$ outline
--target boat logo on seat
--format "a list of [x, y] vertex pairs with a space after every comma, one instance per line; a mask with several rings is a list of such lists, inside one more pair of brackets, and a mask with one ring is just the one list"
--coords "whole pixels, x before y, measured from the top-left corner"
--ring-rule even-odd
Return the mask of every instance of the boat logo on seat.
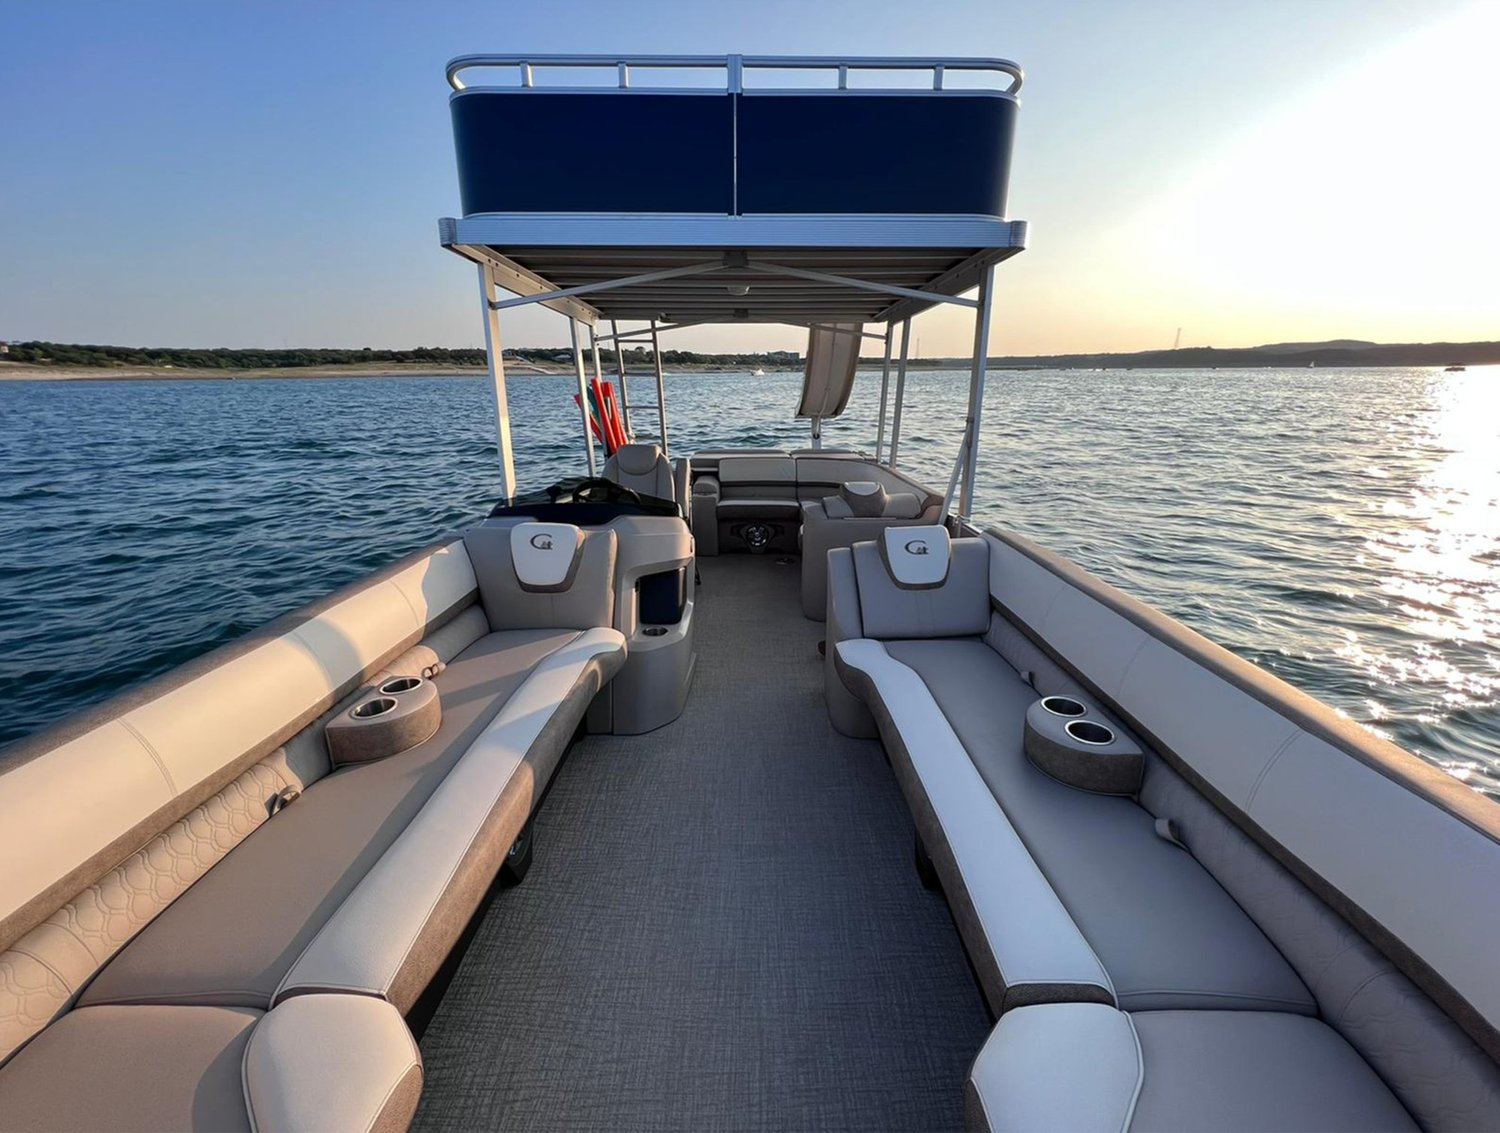
[[548, 551], [552, 550], [554, 546], [553, 540], [551, 535], [546, 533], [538, 533], [530, 537], [529, 541], [531, 546], [539, 550]]
[[925, 555], [929, 554], [929, 548], [926, 542], [921, 540], [911, 540], [906, 543], [904, 548], [907, 553], [915, 555]]

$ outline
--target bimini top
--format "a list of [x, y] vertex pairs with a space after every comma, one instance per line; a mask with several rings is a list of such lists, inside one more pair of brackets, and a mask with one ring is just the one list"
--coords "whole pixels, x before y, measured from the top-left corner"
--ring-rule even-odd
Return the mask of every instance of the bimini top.
[[[1026, 225], [1006, 218], [1006, 196], [1021, 69], [1009, 61], [990, 59], [551, 56], [473, 56], [455, 58], [447, 70], [463, 216], [440, 221], [442, 245], [495, 271], [495, 283], [529, 302], [554, 291], [544, 304], [592, 324], [604, 319], [671, 322], [897, 322], [975, 286], [986, 269], [1025, 247]], [[463, 79], [477, 71], [508, 85], [470, 86]]]

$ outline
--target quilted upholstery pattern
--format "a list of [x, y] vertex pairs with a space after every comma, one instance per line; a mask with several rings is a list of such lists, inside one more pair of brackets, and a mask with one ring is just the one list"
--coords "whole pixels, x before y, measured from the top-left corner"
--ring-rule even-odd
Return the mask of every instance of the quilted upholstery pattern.
[[1500, 1129], [1500, 1070], [1449, 1017], [1363, 937], [1170, 768], [1154, 755], [1149, 761], [1141, 803], [1156, 816], [1172, 818], [1188, 848], [1259, 925], [1297, 971], [1317, 1000], [1322, 1017], [1361, 1053], [1424, 1129]]
[[[175, 899], [269, 818], [269, 800], [288, 785], [301, 790], [330, 770], [322, 726], [363, 694], [357, 690], [219, 793], [164, 831], [0, 955], [0, 1064], [67, 1009], [81, 989], [107, 961]], [[488, 623], [479, 607], [471, 607], [389, 662], [369, 683], [377, 683], [395, 675], [415, 675], [456, 655], [488, 631]]]
[[171, 902], [270, 816], [269, 801], [290, 782], [272, 759], [253, 766], [219, 793], [156, 837], [0, 955], [0, 1062], [61, 1013], [92, 974]]
[[19, 946], [0, 955], [0, 1023], [0, 1056], [7, 1055], [25, 1039], [47, 1025], [68, 997], [68, 988], [58, 975]]

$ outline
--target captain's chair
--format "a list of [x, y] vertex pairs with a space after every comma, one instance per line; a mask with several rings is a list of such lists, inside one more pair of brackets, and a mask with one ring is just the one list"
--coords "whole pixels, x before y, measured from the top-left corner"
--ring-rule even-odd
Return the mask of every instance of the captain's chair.
[[606, 460], [601, 473], [604, 478], [649, 497], [681, 504], [686, 494], [684, 482], [688, 471], [687, 460], [680, 460], [676, 471], [656, 444], [642, 443], [623, 445]]

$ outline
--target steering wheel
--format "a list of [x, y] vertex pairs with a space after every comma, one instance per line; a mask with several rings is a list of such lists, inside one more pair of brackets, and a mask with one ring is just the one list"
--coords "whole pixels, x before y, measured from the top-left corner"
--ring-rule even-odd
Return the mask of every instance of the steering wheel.
[[643, 498], [639, 492], [625, 487], [611, 480], [596, 477], [582, 480], [572, 490], [571, 494], [574, 502], [605, 503], [626, 502], [640, 504]]

